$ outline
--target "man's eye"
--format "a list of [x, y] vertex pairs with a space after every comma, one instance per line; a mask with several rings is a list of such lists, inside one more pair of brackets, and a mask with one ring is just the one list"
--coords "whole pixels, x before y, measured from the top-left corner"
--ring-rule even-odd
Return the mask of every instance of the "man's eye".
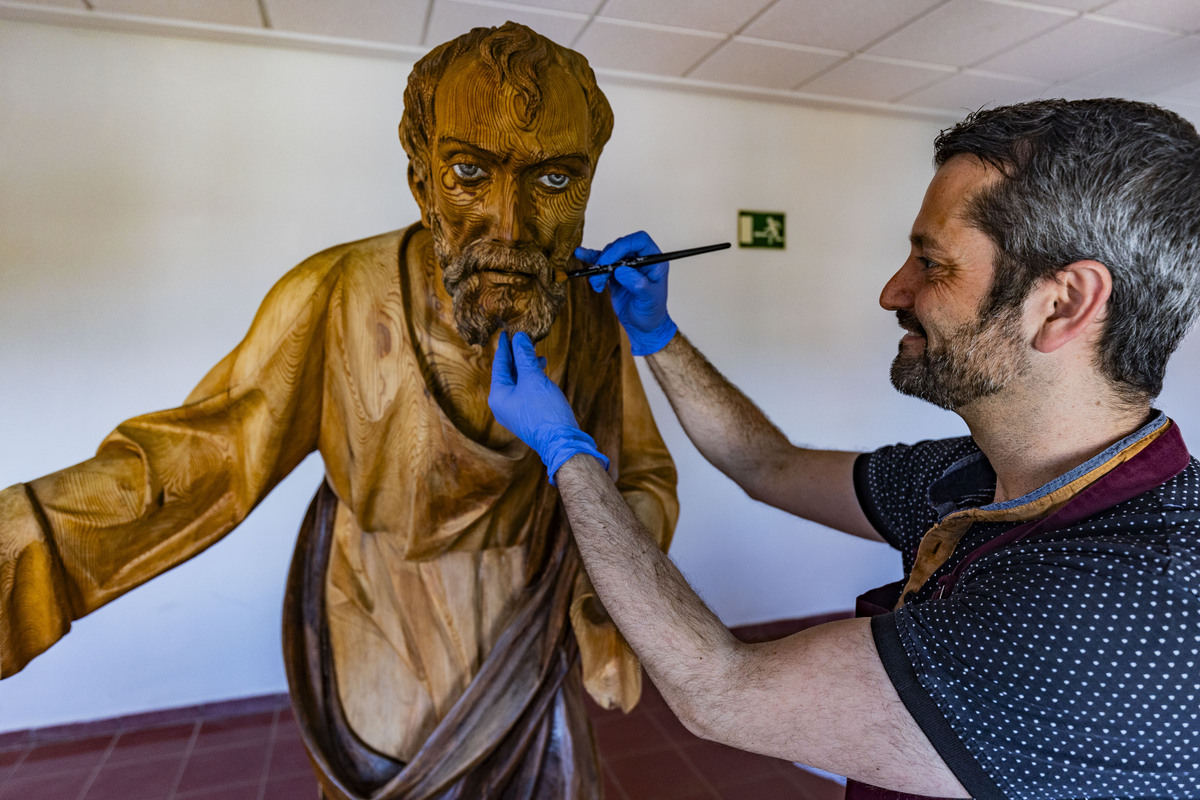
[[554, 189], [563, 189], [568, 185], [571, 179], [570, 176], [559, 173], [548, 173], [536, 179], [544, 185]]
[[467, 163], [457, 163], [452, 165], [452, 169], [458, 178], [469, 181], [473, 180], [477, 180], [485, 176], [485, 171], [476, 165]]

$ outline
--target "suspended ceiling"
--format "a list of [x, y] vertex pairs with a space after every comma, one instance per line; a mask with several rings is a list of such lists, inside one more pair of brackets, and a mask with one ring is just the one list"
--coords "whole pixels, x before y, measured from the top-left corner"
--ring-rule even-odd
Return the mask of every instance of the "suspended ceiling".
[[481, 0], [42, 0], [19, 2], [0, 0], [0, 18], [276, 45], [334, 49], [410, 60], [471, 27], [515, 20], [585, 54], [602, 80], [633, 81], [782, 100], [951, 117], [978, 107], [1040, 97], [1120, 96], [1157, 102], [1200, 122], [1200, 0], [695, 0], [526, 0], [516, 3]]

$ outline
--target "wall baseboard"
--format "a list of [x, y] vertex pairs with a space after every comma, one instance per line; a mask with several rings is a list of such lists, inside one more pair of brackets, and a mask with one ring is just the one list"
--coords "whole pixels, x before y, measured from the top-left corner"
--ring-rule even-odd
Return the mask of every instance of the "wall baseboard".
[[[111, 736], [120, 731], [144, 729], [189, 723], [202, 720], [227, 718], [290, 708], [289, 696], [284, 692], [239, 698], [203, 704], [184, 706], [96, 720], [0, 733], [0, 750], [103, 736]], [[755, 642], [781, 638], [818, 624], [851, 617], [850, 611], [781, 620], [732, 627], [732, 632], [742, 641]]]
[[66, 741], [113, 735], [120, 731], [153, 728], [211, 719], [219, 719], [256, 713], [271, 712], [290, 707], [289, 694], [279, 693], [238, 698], [208, 703], [170, 708], [108, 718], [0, 733], [0, 750]]

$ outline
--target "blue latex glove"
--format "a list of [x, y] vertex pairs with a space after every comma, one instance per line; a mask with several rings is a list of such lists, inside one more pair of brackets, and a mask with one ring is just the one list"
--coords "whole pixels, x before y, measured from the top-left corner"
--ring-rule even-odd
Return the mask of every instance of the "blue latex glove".
[[597, 457], [607, 470], [609, 460], [597, 450], [594, 440], [580, 429], [573, 412], [561, 389], [544, 373], [545, 361], [537, 356], [532, 342], [526, 333], [518, 332], [510, 340], [507, 332], [501, 332], [493, 364], [489, 405], [497, 421], [537, 452], [546, 466], [551, 484], [558, 469], [573, 455], [584, 453]]
[[[588, 277], [593, 289], [599, 292], [607, 285], [610, 289], [613, 307], [630, 340], [633, 354], [640, 356], [650, 355], [662, 349], [675, 335], [677, 327], [668, 314], [666, 306], [669, 263], [660, 263], [636, 269], [631, 267], [619, 267], [608, 275], [597, 275]], [[575, 250], [576, 259], [592, 265], [609, 265], [627, 256], [650, 255], [662, 252], [646, 232], [638, 232], [613, 241], [600, 252], [580, 247]]]

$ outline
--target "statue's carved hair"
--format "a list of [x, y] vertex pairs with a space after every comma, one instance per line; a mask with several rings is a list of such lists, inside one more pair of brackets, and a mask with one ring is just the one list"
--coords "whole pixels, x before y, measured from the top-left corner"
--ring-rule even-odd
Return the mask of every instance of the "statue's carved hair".
[[515, 89], [523, 99], [523, 125], [532, 124], [543, 105], [543, 90], [538, 80], [553, 66], [561, 67], [577, 78], [584, 94], [589, 112], [593, 160], [598, 156], [611, 134], [613, 122], [612, 111], [585, 58], [576, 52], [557, 44], [527, 27], [510, 21], [499, 27], [477, 28], [433, 49], [414, 66], [404, 94], [404, 110], [400, 126], [400, 138], [415, 173], [422, 181], [428, 178], [429, 149], [435, 124], [434, 101], [437, 87], [448, 67], [461, 55], [472, 52], [485, 64], [495, 70], [500, 80]]

